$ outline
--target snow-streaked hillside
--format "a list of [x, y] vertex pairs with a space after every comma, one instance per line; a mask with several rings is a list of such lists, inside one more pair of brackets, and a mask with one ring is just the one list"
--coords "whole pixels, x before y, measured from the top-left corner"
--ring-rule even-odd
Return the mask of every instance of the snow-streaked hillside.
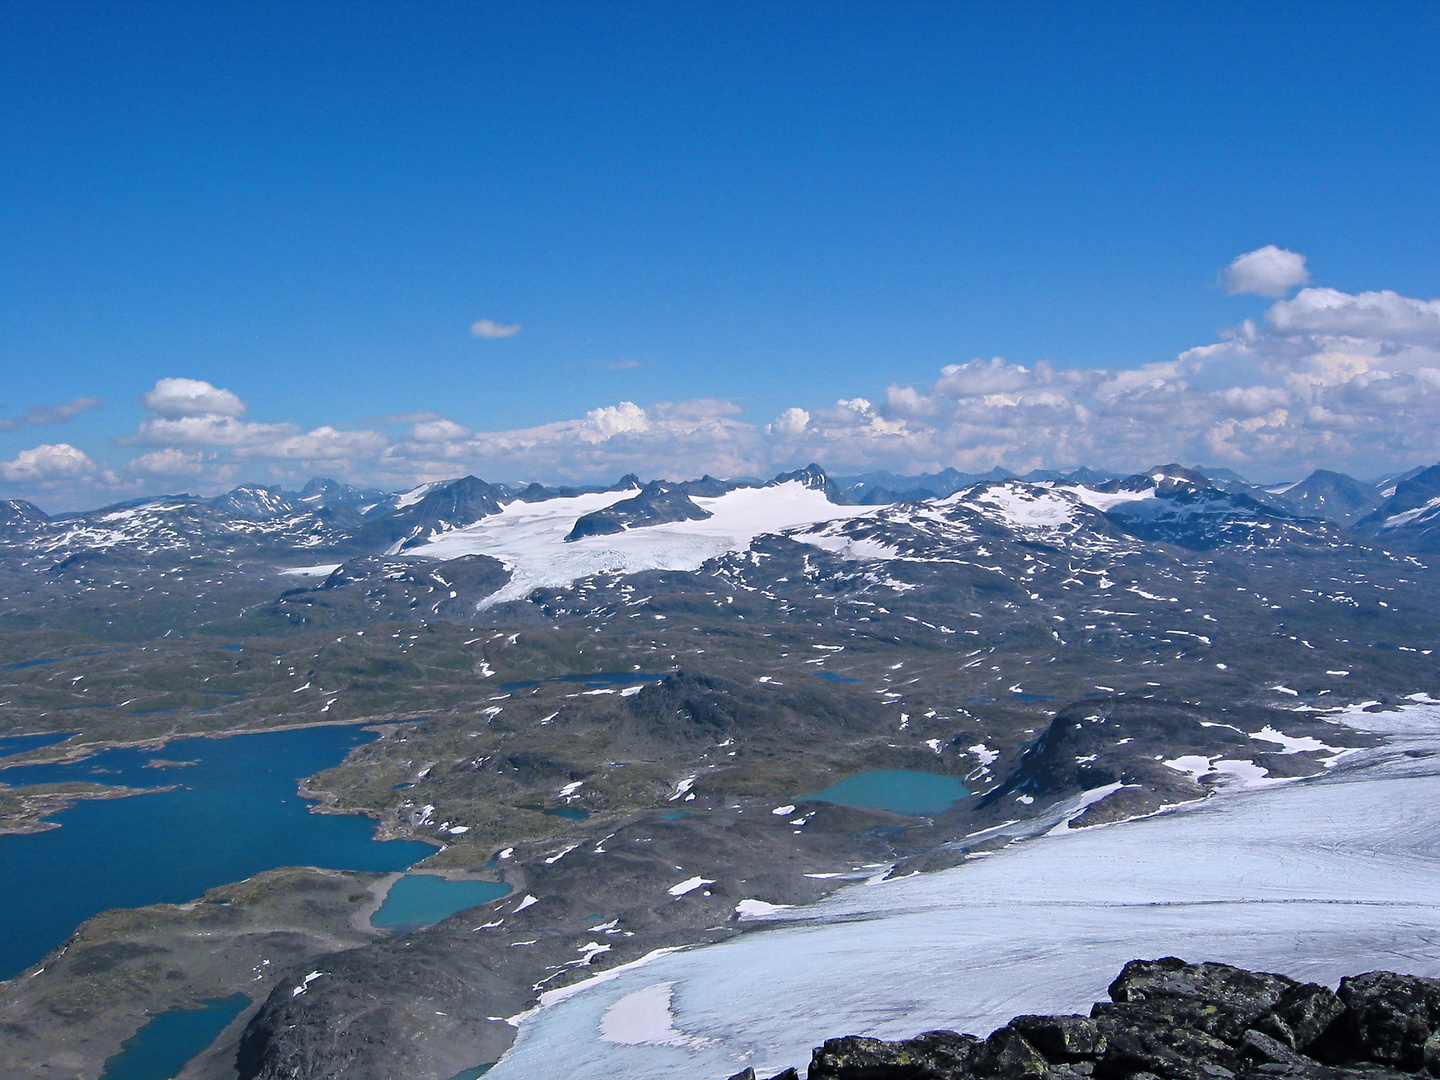
[[512, 574], [511, 583], [485, 601], [486, 606], [523, 598], [539, 587], [562, 587], [587, 576], [603, 573], [632, 573], [647, 570], [696, 570], [710, 558], [747, 548], [756, 536], [806, 525], [873, 514], [880, 508], [835, 505], [820, 491], [795, 480], [773, 486], [737, 489], [715, 498], [692, 497], [694, 502], [712, 515], [708, 519], [671, 522], [616, 534], [564, 540], [579, 517], [634, 496], [634, 491], [610, 491], [530, 503], [511, 501], [501, 512], [463, 528], [447, 532], [411, 550], [411, 554], [425, 558], [448, 559], [470, 554], [484, 554], [500, 560]]
[[1016, 1014], [1086, 1011], [1127, 959], [1167, 955], [1228, 962], [1332, 984], [1342, 975], [1380, 967], [1440, 976], [1440, 946], [1434, 931], [1440, 911], [1440, 757], [1440, 706], [1430, 701], [1387, 715], [1349, 710], [1344, 721], [1392, 735], [1390, 746], [1348, 755], [1323, 779], [1216, 797], [1158, 817], [1084, 829], [1061, 829], [946, 871], [879, 883], [884, 867], [857, 868], [874, 876], [812, 907], [773, 911], [750, 904], [777, 927], [720, 944], [672, 954], [558, 993], [522, 1023], [516, 1045], [489, 1075], [497, 1080], [542, 1076], [664, 1078], [680, 1075], [721, 1078], [751, 1064], [762, 1075], [808, 1061], [809, 1049], [828, 1037], [854, 1032], [895, 1039], [940, 1026], [984, 1034]]

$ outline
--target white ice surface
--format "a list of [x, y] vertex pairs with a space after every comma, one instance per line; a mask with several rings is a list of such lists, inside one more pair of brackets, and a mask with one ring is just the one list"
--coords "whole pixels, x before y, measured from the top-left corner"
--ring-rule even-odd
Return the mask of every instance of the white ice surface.
[[1107, 493], [1096, 491], [1090, 488], [1078, 485], [1059, 485], [1056, 489], [1070, 492], [1088, 505], [1103, 512], [1128, 503], [1137, 503], [1156, 498], [1156, 489], [1150, 488], [1139, 491], [1119, 491]]
[[[1018, 1013], [1087, 1011], [1127, 959], [1167, 955], [1224, 961], [1334, 984], [1340, 976], [1383, 967], [1440, 977], [1440, 756], [1408, 758], [1403, 749], [1440, 750], [1440, 707], [1427, 703], [1383, 715], [1350, 710], [1337, 716], [1350, 724], [1391, 735], [1391, 745], [1350, 755], [1321, 777], [1254, 791], [1231, 791], [1150, 819], [1042, 835], [950, 870], [848, 888], [815, 905], [749, 918], [776, 924], [721, 944], [666, 955], [597, 984], [570, 991], [562, 1002], [533, 1012], [488, 1080], [552, 1077], [663, 1080], [679, 1075], [724, 1077], [752, 1064], [761, 1075], [808, 1062], [810, 1048], [840, 1033], [896, 1038], [942, 1026], [984, 1034]], [[666, 986], [666, 1040], [690, 1039], [684, 1046], [604, 1042], [600, 1022], [618, 1001]]]
[[[966, 500], [982, 512], [1011, 526], [1053, 528], [1073, 523], [1075, 515], [1075, 502], [1056, 491], [1031, 485], [1002, 484], [988, 486]], [[962, 498], [968, 493], [961, 492]]]
[[605, 572], [632, 573], [648, 570], [694, 571], [710, 558], [747, 548], [756, 536], [789, 528], [873, 513], [880, 508], [835, 505], [823, 493], [793, 481], [771, 487], [738, 489], [715, 498], [692, 497], [693, 502], [713, 515], [705, 520], [673, 522], [567, 542], [563, 539], [581, 516], [634, 496], [634, 491], [597, 493], [533, 503], [511, 502], [504, 509], [469, 526], [438, 535], [432, 541], [414, 548], [411, 555], [446, 560], [468, 554], [485, 554], [500, 560], [513, 575], [510, 584], [484, 601], [483, 606], [521, 599], [538, 587], [564, 587], [581, 578]]
[[327, 577], [342, 564], [335, 563], [333, 564], [321, 564], [286, 568], [281, 570], [281, 574], [305, 577]]

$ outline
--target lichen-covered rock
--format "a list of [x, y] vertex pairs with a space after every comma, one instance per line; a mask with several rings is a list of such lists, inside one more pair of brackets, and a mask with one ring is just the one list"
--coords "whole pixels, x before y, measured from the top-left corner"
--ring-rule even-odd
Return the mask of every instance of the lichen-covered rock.
[[1041, 1080], [1050, 1070], [1050, 1063], [1020, 1031], [1010, 1024], [994, 1032], [976, 1052], [971, 1062], [972, 1071], [978, 1076], [998, 1080]]
[[1230, 965], [1214, 963], [1190, 964], [1172, 956], [1153, 961], [1130, 961], [1108, 990], [1113, 1004], [1097, 1006], [1092, 1014], [1123, 1022], [1126, 1017], [1153, 1024], [1189, 1027], [1232, 1045], [1262, 1017], [1271, 1012], [1297, 983], [1282, 975], [1252, 972]]
[[1305, 1051], [1324, 1035], [1346, 1011], [1346, 1006], [1334, 991], [1317, 984], [1307, 983], [1293, 986], [1286, 990], [1272, 1012], [1257, 1023], [1257, 1028], [1276, 1037], [1294, 1049]]
[[948, 1080], [952, 1077], [971, 1075], [970, 1063], [982, 1043], [977, 1037], [948, 1031], [931, 1031], [908, 1040], [893, 1042], [856, 1036], [828, 1040], [813, 1052], [808, 1075], [810, 1080]]

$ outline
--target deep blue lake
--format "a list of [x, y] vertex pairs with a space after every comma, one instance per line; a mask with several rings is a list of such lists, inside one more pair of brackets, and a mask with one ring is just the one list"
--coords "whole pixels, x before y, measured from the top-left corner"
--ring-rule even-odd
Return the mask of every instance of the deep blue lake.
[[11, 736], [0, 736], [0, 757], [9, 756], [59, 743], [71, 737], [75, 732], [61, 732], [59, 733], [45, 733]]
[[[176, 790], [103, 801], [83, 801], [53, 817], [62, 827], [36, 835], [0, 835], [0, 977], [11, 978], [60, 944], [83, 920], [106, 909], [193, 900], [211, 888], [285, 865], [384, 872], [404, 870], [436, 849], [418, 841], [373, 841], [374, 822], [359, 816], [313, 814], [296, 792], [298, 780], [340, 762], [350, 750], [377, 737], [356, 727], [334, 726], [220, 738], [190, 738], [173, 741], [162, 750], [111, 749], [79, 763], [0, 768], [0, 782], [11, 786], [77, 780], [135, 787], [177, 786]], [[145, 767], [155, 759], [197, 763], [181, 767]]]
[[958, 779], [950, 776], [911, 770], [875, 770], [848, 777], [820, 793], [804, 796], [802, 800], [823, 801], [862, 808], [881, 809], [912, 816], [930, 816], [946, 812], [958, 801], [971, 795], [971, 791]]

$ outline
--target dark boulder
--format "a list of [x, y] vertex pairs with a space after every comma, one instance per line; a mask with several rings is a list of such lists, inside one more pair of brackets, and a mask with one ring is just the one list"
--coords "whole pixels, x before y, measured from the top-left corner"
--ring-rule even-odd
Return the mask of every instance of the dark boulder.
[[1436, 1033], [1440, 1026], [1440, 981], [1382, 971], [1376, 971], [1341, 980], [1338, 996], [1347, 1008], [1350, 1032], [1361, 1055], [1370, 1060], [1398, 1067], [1406, 1071], [1416, 1071], [1436, 1059], [1440, 1046]]
[[[1111, 1001], [1096, 1004], [1090, 1015], [1021, 1015], [983, 1040], [951, 1031], [934, 1031], [896, 1043], [857, 1035], [828, 1040], [813, 1053], [808, 1080], [1263, 1080], [1401, 1080], [1421, 1072], [1440, 1078], [1440, 980], [1377, 971], [1343, 980], [1338, 994], [1320, 985], [1218, 963], [1191, 964], [1173, 957], [1129, 962], [1109, 988]], [[749, 1069], [730, 1080], [756, 1080]]]
[[892, 1042], [856, 1036], [828, 1040], [814, 1051], [808, 1074], [809, 1080], [945, 1080], [945, 1078], [970, 1075], [970, 1062], [982, 1045], [978, 1038], [949, 1031], [931, 1031], [907, 1040]]

